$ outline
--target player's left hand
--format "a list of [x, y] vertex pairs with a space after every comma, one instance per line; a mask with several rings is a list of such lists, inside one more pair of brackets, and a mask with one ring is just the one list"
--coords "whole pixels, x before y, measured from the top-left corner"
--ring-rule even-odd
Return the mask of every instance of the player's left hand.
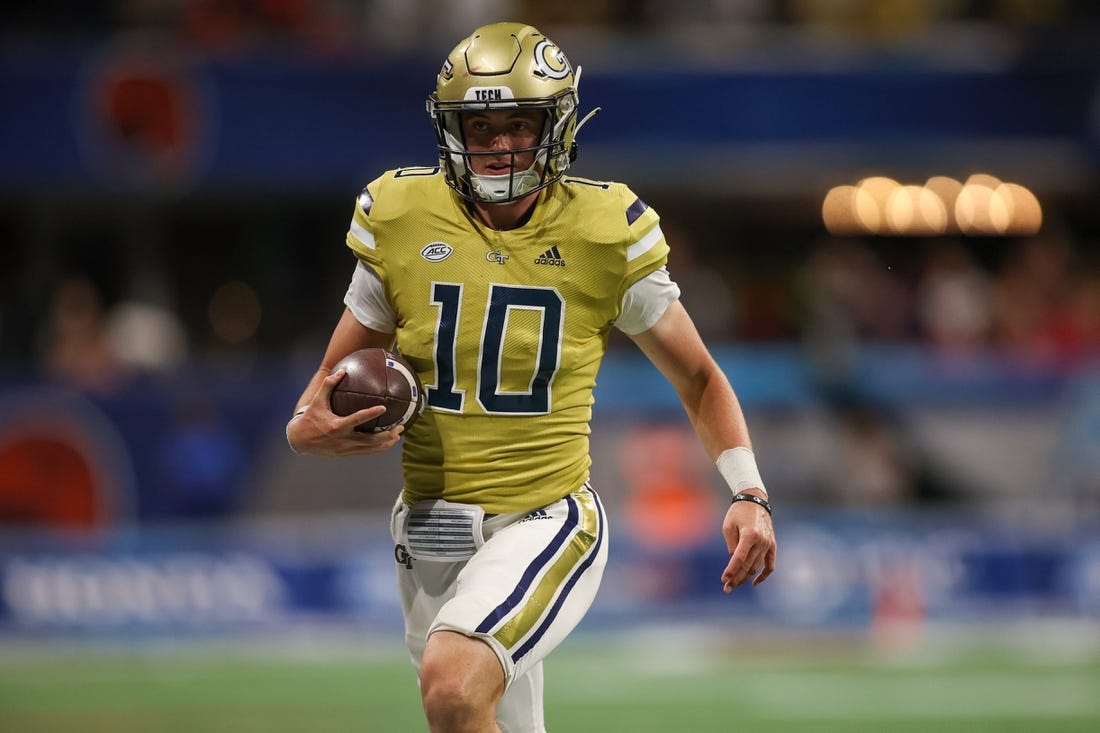
[[750, 501], [740, 501], [730, 505], [722, 525], [722, 530], [731, 558], [721, 577], [725, 593], [730, 593], [733, 588], [754, 577], [753, 586], [759, 585], [774, 571], [776, 563], [776, 541], [771, 517], [764, 508]]

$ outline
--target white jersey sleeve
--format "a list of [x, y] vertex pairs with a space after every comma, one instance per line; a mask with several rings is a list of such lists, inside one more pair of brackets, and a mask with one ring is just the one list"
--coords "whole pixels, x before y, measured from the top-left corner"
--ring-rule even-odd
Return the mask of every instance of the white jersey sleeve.
[[359, 260], [353, 274], [344, 302], [355, 317], [363, 326], [384, 333], [396, 333], [397, 316], [392, 307], [385, 297], [383, 284], [377, 274], [369, 267]]
[[664, 313], [668, 306], [680, 297], [680, 289], [671, 279], [666, 267], [661, 267], [634, 283], [624, 294], [620, 316], [615, 324], [619, 330], [629, 335], [641, 333], [652, 327]]

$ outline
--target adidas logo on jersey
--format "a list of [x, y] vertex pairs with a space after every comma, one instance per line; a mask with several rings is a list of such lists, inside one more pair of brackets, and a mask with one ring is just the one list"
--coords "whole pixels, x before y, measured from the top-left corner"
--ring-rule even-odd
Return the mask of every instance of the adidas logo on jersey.
[[563, 267], [566, 265], [560, 254], [556, 245], [549, 249], [542, 255], [533, 260], [535, 264], [544, 265], [549, 265]]
[[551, 515], [544, 509], [540, 508], [533, 511], [523, 518], [519, 523], [524, 523], [529, 521], [547, 519], [552, 519]]

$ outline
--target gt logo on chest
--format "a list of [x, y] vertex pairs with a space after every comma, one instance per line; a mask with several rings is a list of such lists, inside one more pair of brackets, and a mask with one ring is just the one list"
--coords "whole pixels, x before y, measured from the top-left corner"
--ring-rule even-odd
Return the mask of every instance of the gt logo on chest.
[[486, 261], [493, 262], [503, 265], [505, 261], [509, 259], [509, 255], [505, 255], [501, 250], [494, 250], [486, 253]]

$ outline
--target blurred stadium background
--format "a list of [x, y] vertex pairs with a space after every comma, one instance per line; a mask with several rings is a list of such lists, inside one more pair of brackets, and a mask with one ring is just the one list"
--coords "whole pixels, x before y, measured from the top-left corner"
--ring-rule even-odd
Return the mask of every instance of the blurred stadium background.
[[583, 131], [577, 175], [625, 181], [662, 214], [683, 296], [743, 400], [777, 511], [781, 568], [762, 588], [721, 595], [718, 525], [724, 493], [667, 387], [626, 340], [617, 337], [600, 376], [593, 439], [595, 482], [616, 520], [611, 566], [596, 608], [547, 669], [551, 729], [572, 731], [1097, 730], [1100, 717], [1100, 12], [1084, 0], [683, 0], [679, 3], [347, 0], [41, 0], [0, 10], [0, 730], [11, 731], [422, 731], [412, 674], [402, 652], [385, 515], [399, 483], [396, 456], [330, 462], [291, 455], [282, 433], [290, 408], [321, 355], [354, 263], [342, 242], [355, 193], [385, 167], [433, 163], [434, 136], [422, 105], [442, 58], [463, 33], [490, 19], [521, 19], [541, 27], [583, 68], [582, 105], [605, 110]]

